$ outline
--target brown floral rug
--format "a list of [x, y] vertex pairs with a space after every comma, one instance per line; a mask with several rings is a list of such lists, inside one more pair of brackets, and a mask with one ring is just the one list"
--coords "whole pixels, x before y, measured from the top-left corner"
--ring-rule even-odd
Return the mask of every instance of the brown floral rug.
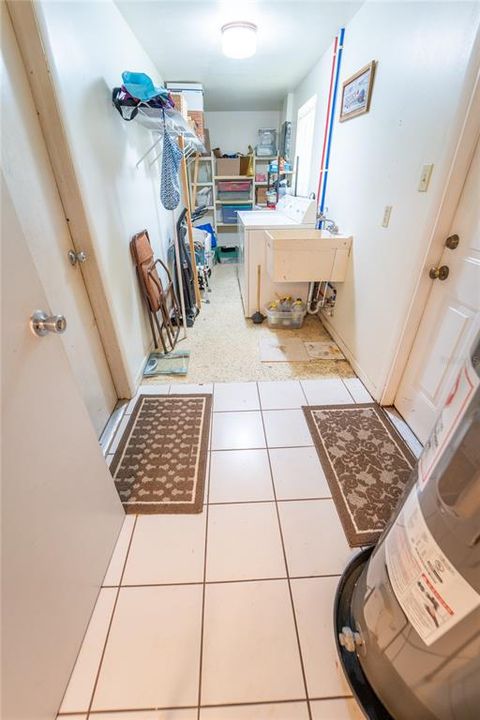
[[110, 467], [115, 484], [126, 513], [150, 514], [161, 513], [198, 513], [202, 511], [207, 463], [208, 445], [212, 399], [211, 395], [144, 395], [139, 398]]
[[303, 410], [350, 546], [355, 547], [376, 542], [389, 520], [409, 481], [416, 459], [380, 406], [375, 403], [368, 404], [317, 406], [304, 407]]

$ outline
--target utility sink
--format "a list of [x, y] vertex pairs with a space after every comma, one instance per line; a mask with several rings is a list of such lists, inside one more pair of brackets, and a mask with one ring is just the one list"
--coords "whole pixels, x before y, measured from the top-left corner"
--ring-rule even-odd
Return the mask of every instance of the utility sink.
[[322, 281], [341, 282], [345, 279], [352, 242], [352, 236], [335, 235], [325, 230], [319, 230], [311, 228], [293, 228], [266, 230], [266, 265], [268, 274], [274, 282], [305, 282]]

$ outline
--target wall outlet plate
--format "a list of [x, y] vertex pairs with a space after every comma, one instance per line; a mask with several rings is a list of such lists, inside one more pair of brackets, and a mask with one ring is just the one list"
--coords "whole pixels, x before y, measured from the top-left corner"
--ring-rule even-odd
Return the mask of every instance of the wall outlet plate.
[[418, 189], [419, 192], [426, 192], [428, 188], [430, 181], [434, 165], [432, 164], [427, 164], [422, 167], [421, 175], [419, 180]]
[[385, 205], [384, 213], [381, 225], [382, 227], [387, 228], [389, 225], [392, 208], [394, 206], [391, 206], [387, 205], [386, 207]]

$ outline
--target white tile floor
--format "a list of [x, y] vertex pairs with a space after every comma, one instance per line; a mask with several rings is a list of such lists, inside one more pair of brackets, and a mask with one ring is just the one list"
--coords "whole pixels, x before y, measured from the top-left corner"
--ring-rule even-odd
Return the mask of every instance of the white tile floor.
[[[203, 514], [195, 515], [127, 516], [59, 714], [66, 718], [120, 720], [361, 720], [363, 716], [351, 694], [338, 662], [332, 625], [333, 598], [340, 574], [355, 551], [348, 546], [300, 407], [307, 404], [369, 402], [371, 398], [359, 380], [324, 380], [168, 386], [147, 386], [147, 392], [215, 392], [209, 469]], [[127, 407], [127, 418], [134, 406], [133, 400]]]

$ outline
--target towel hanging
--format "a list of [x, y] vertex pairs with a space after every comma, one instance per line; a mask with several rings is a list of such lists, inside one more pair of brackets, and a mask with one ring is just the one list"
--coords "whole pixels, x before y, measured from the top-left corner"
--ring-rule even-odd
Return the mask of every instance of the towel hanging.
[[161, 175], [160, 198], [163, 206], [169, 210], [173, 210], [178, 206], [180, 199], [179, 179], [178, 174], [180, 164], [183, 154], [177, 144], [172, 141], [164, 123], [163, 145]]

